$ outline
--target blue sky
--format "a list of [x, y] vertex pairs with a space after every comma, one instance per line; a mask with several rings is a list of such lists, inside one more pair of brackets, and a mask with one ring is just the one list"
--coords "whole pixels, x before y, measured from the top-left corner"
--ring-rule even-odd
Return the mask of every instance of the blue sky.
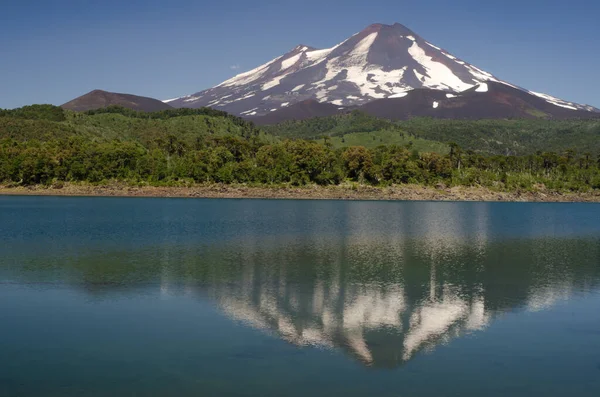
[[61, 104], [96, 88], [166, 99], [192, 93], [213, 86], [242, 71], [250, 69], [288, 51], [300, 43], [322, 48], [334, 45], [372, 23], [402, 23], [429, 41], [503, 79], [531, 90], [543, 92], [568, 100], [600, 106], [600, 1], [510, 0], [448, 1], [354, 0], [277, 0], [160, 1], [152, 0], [17, 0], [3, 2], [0, 13], [0, 108], [11, 108], [34, 103]]

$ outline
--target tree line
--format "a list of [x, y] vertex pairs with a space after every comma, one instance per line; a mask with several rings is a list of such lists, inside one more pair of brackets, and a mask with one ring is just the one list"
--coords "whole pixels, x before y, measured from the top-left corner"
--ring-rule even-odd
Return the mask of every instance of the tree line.
[[[171, 185], [202, 183], [288, 184], [300, 186], [308, 184], [331, 185], [353, 182], [378, 186], [402, 184], [483, 186], [501, 190], [530, 190], [543, 186], [556, 190], [581, 191], [600, 188], [600, 159], [590, 144], [587, 150], [528, 151], [523, 155], [491, 154], [476, 150], [477, 142], [465, 145], [470, 134], [484, 136], [484, 131], [517, 125], [526, 130], [532, 121], [483, 120], [478, 122], [417, 119], [405, 122], [416, 135], [435, 135], [443, 142], [442, 138], [458, 138], [444, 154], [415, 150], [411, 144], [335, 146], [331, 143], [337, 134], [351, 127], [361, 132], [395, 128], [392, 124], [355, 111], [345, 115], [300, 122], [287, 122], [279, 126], [289, 131], [275, 136], [278, 126], [269, 127], [270, 135], [244, 119], [211, 109], [175, 109], [149, 113], [139, 112], [115, 106], [82, 113], [74, 113], [49, 105], [35, 105], [12, 110], [0, 110], [0, 183], [26, 185], [71, 182], [103, 183], [114, 179], [134, 184]], [[596, 122], [571, 121], [550, 124], [566, 142], [575, 135], [593, 139], [598, 133]], [[312, 129], [320, 137], [301, 140], [297, 135], [306, 137]], [[490, 140], [500, 136], [490, 133]]]
[[73, 136], [63, 139], [21, 141], [11, 138], [0, 139], [0, 182], [25, 185], [65, 182], [103, 183], [112, 180], [119, 180], [134, 184], [175, 185], [198, 183], [237, 183], [269, 185], [288, 184], [299, 186], [309, 184], [336, 185], [349, 181], [377, 186], [402, 184], [483, 186], [501, 190], [528, 190], [543, 186], [557, 190], [582, 191], [600, 188], [600, 159], [589, 153], [578, 153], [570, 149], [564, 153], [542, 152], [525, 156], [485, 156], [451, 143], [449, 154], [419, 153], [406, 146], [388, 145], [370, 149], [360, 146], [334, 149], [327, 138], [319, 141], [296, 139], [267, 143], [255, 136], [201, 136], [193, 144], [173, 134], [144, 143], [124, 140], [95, 140], [80, 136]]

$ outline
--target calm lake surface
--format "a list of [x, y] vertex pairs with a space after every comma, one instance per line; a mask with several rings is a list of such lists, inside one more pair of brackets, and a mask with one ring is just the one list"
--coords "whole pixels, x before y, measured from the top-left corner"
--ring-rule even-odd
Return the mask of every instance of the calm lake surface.
[[445, 203], [87, 198], [0, 197], [0, 396], [528, 396], [600, 396], [600, 204]]

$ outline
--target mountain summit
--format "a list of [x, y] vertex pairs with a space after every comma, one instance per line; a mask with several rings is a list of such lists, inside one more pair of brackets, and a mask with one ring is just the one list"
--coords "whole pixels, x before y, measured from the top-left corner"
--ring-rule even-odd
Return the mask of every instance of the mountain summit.
[[500, 83], [541, 98], [549, 104], [565, 109], [595, 111], [592, 107], [564, 101], [547, 95], [530, 92], [510, 84], [430, 43], [405, 26], [397, 23], [393, 25], [373, 24], [332, 48], [319, 50], [305, 45], [296, 46], [290, 52], [252, 70], [238, 75], [213, 88], [183, 97], [165, 101], [175, 107], [211, 107], [243, 116], [258, 116], [267, 114], [301, 101], [312, 100], [329, 103], [339, 107], [350, 107], [359, 106], [377, 99], [405, 97], [410, 90], [423, 88], [444, 91], [451, 95], [470, 90], [485, 92], [489, 82]]

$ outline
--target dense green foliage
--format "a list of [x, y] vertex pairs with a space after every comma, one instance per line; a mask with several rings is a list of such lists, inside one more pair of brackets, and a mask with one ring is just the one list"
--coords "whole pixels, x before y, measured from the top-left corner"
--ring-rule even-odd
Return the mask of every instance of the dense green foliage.
[[113, 105], [106, 107], [88, 111], [84, 113], [88, 115], [107, 114], [120, 114], [129, 118], [148, 119], [166, 120], [171, 118], [187, 116], [205, 116], [225, 118], [230, 120], [235, 124], [241, 126], [248, 126], [252, 124], [239, 117], [235, 116], [228, 113], [210, 108], [203, 108], [195, 109], [185, 108], [171, 109], [153, 112], [145, 112], [137, 111], [120, 106]]
[[61, 122], [65, 120], [64, 110], [62, 108], [51, 105], [32, 105], [10, 110], [0, 109], [0, 118], [5, 117], [33, 120], [45, 120]]
[[430, 152], [442, 154], [447, 154], [449, 151], [449, 146], [445, 143], [430, 140], [412, 136], [397, 130], [389, 129], [370, 132], [359, 132], [346, 134], [324, 138], [329, 140], [334, 147], [364, 146], [371, 149], [384, 145], [390, 145], [405, 146], [411, 149], [420, 152]]
[[[234, 135], [248, 137], [257, 136], [264, 140], [271, 139], [251, 123], [226, 113], [209, 109], [177, 109], [150, 113], [138, 112], [128, 109], [114, 106], [85, 113], [76, 113], [48, 105], [41, 105], [40, 112], [22, 112], [18, 109], [9, 111], [0, 111], [0, 138], [10, 138], [20, 141], [36, 139], [42, 141], [80, 136], [90, 140], [110, 140], [114, 139], [135, 141], [145, 145], [157, 139], [166, 139], [169, 135], [173, 135], [192, 146], [196, 140], [208, 136]], [[43, 110], [47, 107], [53, 108], [63, 116], [59, 123], [44, 116], [50, 112]], [[20, 114], [16, 118], [13, 113]], [[19, 116], [23, 113], [28, 117]]]
[[486, 120], [445, 120], [422, 118], [416, 118], [411, 120], [399, 123], [400, 128], [408, 134], [432, 140], [451, 141], [458, 143], [461, 147], [483, 153], [525, 155], [545, 151], [563, 152], [572, 149], [582, 152], [589, 152], [600, 155], [600, 119], [584, 120]]
[[292, 120], [276, 125], [261, 127], [267, 133], [284, 138], [295, 139], [299, 138], [316, 140], [328, 137], [333, 147], [364, 146], [370, 148], [375, 148], [381, 145], [390, 145], [409, 146], [420, 152], [426, 152], [447, 153], [449, 149], [445, 143], [422, 138], [402, 130], [398, 124], [371, 116], [363, 112], [355, 110], [348, 113], [327, 117], [320, 117], [304, 120]]
[[399, 130], [396, 124], [386, 120], [380, 119], [356, 110], [346, 114], [324, 117], [318, 117], [305, 120], [291, 120], [275, 125], [262, 127], [266, 132], [288, 138], [294, 138], [313, 139], [325, 136], [340, 136], [346, 134], [360, 132], [369, 132], [393, 129]]
[[[543, 151], [553, 151], [560, 152], [570, 149], [600, 154], [600, 119], [590, 120], [568, 120], [564, 121], [546, 120], [448, 120], [425, 118], [417, 118], [406, 121], [394, 122], [379, 119], [354, 110], [348, 114], [297, 121], [289, 121], [275, 125], [263, 127], [265, 131], [278, 136], [289, 138], [317, 139], [323, 136], [337, 137], [342, 140], [366, 146], [372, 146], [371, 140], [381, 144], [406, 144], [398, 139], [416, 142], [421, 139], [421, 149], [429, 151], [441, 151], [440, 146], [436, 147], [430, 142], [455, 142], [464, 148], [482, 153], [512, 155], [525, 155]], [[354, 135], [354, 139], [349, 139], [348, 135]], [[357, 142], [357, 133], [361, 136]]]
[[[403, 123], [400, 127], [415, 131], [402, 134], [397, 125], [365, 116], [357, 112], [345, 116], [287, 123], [296, 126], [315, 125], [315, 130], [328, 131], [321, 123], [357, 121], [358, 132], [348, 132], [338, 124], [331, 129], [347, 132], [326, 134], [314, 140], [277, 138], [257, 129], [253, 124], [221, 112], [204, 109], [195, 110], [183, 109], [149, 113], [141, 113], [115, 107], [86, 113], [77, 113], [41, 106], [23, 110], [3, 111], [0, 120], [0, 182], [12, 184], [55, 184], [65, 182], [81, 182], [100, 183], [111, 180], [120, 180], [135, 184], [171, 185], [207, 183], [291, 184], [295, 185], [316, 184], [325, 185], [338, 184], [348, 181], [382, 186], [404, 183], [480, 186], [501, 190], [534, 189], [544, 186], [558, 190], [583, 191], [600, 188], [599, 158], [589, 151], [536, 152], [522, 156], [487, 155], [471, 150], [463, 150], [460, 146], [473, 147], [461, 135], [448, 134], [452, 138], [461, 138], [459, 143], [446, 144], [413, 138], [418, 135], [441, 134], [442, 126], [449, 125], [457, 131], [460, 125], [466, 126], [465, 134], [472, 134], [468, 128], [470, 122], [438, 122], [424, 119]], [[385, 140], [397, 139], [394, 145], [380, 145]], [[593, 123], [580, 122], [582, 126], [593, 128]], [[369, 145], [356, 145], [371, 137]], [[432, 151], [419, 144], [436, 146]], [[53, 120], [57, 114], [62, 114], [63, 120]], [[576, 122], [565, 122], [567, 126], [574, 126]], [[426, 128], [437, 125], [440, 130]]]

